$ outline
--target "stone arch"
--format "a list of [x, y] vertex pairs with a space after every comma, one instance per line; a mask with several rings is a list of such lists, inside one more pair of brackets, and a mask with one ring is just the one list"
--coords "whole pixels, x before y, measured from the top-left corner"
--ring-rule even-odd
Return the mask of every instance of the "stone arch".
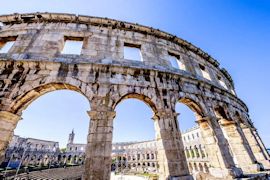
[[[54, 83], [49, 83], [38, 86], [34, 88], [29, 88], [28, 91], [25, 92], [19, 95], [15, 98], [14, 99], [10, 105], [8, 111], [15, 114], [21, 115], [23, 110], [27, 108], [32, 102], [41, 96], [47, 93], [58, 90], [69, 90], [77, 92], [81, 94], [89, 100], [89, 98], [87, 97], [85, 92], [80, 87], [66, 83], [62, 83], [52, 82]], [[89, 101], [89, 105], [90, 107], [90, 103]]]
[[74, 157], [74, 163], [77, 164], [78, 160], [78, 156], [76, 154]]
[[201, 144], [199, 146], [199, 150], [202, 157], [200, 158], [205, 158], [206, 156]]
[[121, 103], [123, 100], [128, 99], [136, 99], [141, 101], [145, 103], [153, 112], [155, 115], [158, 111], [156, 105], [152, 100], [152, 99], [147, 96], [143, 94], [133, 93], [130, 93], [126, 94], [118, 98], [112, 106], [113, 109], [115, 109], [117, 105]]
[[189, 168], [192, 173], [193, 170], [193, 166], [191, 162], [189, 162]]
[[[7, 138], [5, 144], [6, 148], [10, 141], [17, 124], [21, 117], [23, 110], [27, 108], [31, 103], [41, 96], [47, 93], [58, 90], [70, 90], [78, 93], [82, 95], [86, 98], [89, 103], [89, 110], [90, 108], [90, 97], [92, 93], [90, 86], [87, 86], [83, 83], [77, 80], [72, 81], [72, 78], [63, 78], [63, 80], [56, 80], [52, 77], [47, 81], [41, 81], [44, 79], [34, 80], [30, 86], [28, 82], [27, 85], [23, 85], [19, 88], [15, 88], [11, 91], [10, 91], [4, 100], [3, 106], [1, 103], [0, 116], [3, 120], [8, 122], [12, 119], [12, 126], [9, 126], [8, 133], [6, 133]], [[2, 157], [1, 158], [2, 152], [0, 154], [0, 162]], [[39, 83], [41, 82], [49, 82], [47, 83]], [[0, 147], [1, 151], [2, 151], [2, 147]], [[85, 95], [88, 94], [89, 96]]]
[[[241, 167], [242, 171], [246, 173], [258, 171], [259, 170], [256, 159], [255, 155], [253, 153], [248, 141], [242, 128], [239, 123], [245, 124], [240, 118], [240, 114], [236, 111], [235, 114], [231, 113], [230, 115], [229, 111], [230, 111], [229, 107], [225, 106], [218, 106], [213, 109], [218, 120], [219, 125], [227, 141], [228, 147], [235, 163], [237, 166]], [[242, 152], [240, 156], [238, 152]]]
[[[116, 108], [117, 104], [126, 99], [131, 99], [129, 98], [137, 99], [145, 103], [152, 111], [154, 115], [152, 119], [154, 120], [155, 135], [156, 139], [161, 146], [158, 150], [158, 155], [157, 159], [160, 167], [161, 167], [159, 172], [161, 179], [166, 179], [172, 176], [185, 176], [189, 173], [188, 170], [188, 165], [186, 161], [183, 147], [179, 141], [179, 133], [176, 123], [175, 125], [176, 114], [173, 108], [170, 108], [164, 105], [162, 99], [154, 98], [150, 98], [152, 97], [143, 92], [141, 93], [135, 93], [127, 93], [122, 96], [117, 98], [113, 97], [112, 98], [115, 103], [113, 104], [112, 109]], [[147, 162], [143, 162], [142, 167], [150, 166]], [[149, 159], [148, 154], [143, 154], [144, 159]], [[173, 148], [168, 144], [174, 144]], [[164, 161], [165, 158], [168, 161]], [[175, 166], [175, 168], [171, 167]]]
[[72, 155], [69, 155], [67, 159], [69, 163], [70, 160], [71, 162], [72, 156]]
[[253, 127], [253, 125], [251, 121], [250, 121], [248, 116], [244, 113], [238, 110], [235, 110], [235, 113], [233, 115], [233, 119], [240, 125], [244, 125], [249, 127]]
[[203, 170], [203, 166], [200, 162], [198, 165], [199, 167], [199, 171], [201, 172], [205, 171]]
[[193, 149], [192, 146], [190, 146], [191, 158], [195, 158], [195, 154]]
[[218, 106], [214, 108], [214, 111], [216, 115], [219, 119], [222, 118], [223, 119], [227, 119], [228, 120], [230, 116], [229, 115], [226, 111], [225, 108], [221, 107], [222, 106]]
[[196, 158], [199, 158], [200, 156], [199, 150], [197, 146], [195, 144], [194, 149]]
[[[218, 117], [214, 115], [216, 115], [215, 108], [221, 105], [214, 101], [210, 103], [217, 106], [209, 106], [208, 100], [200, 100], [197, 96], [193, 95], [187, 95], [178, 100], [188, 106], [194, 113], [195, 111], [196, 121], [199, 126], [206, 151], [208, 152], [208, 157], [211, 164], [211, 170], [216, 169], [220, 167], [224, 168], [233, 167], [237, 177], [240, 173], [241, 175], [241, 171], [235, 167], [235, 163], [233, 159], [233, 156], [227, 144], [225, 145], [227, 141], [225, 138], [223, 133], [220, 127], [219, 128]], [[224, 116], [229, 117], [225, 110], [219, 110], [220, 116]], [[198, 167], [197, 164], [194, 164], [195, 171], [198, 171]], [[195, 148], [191, 149], [191, 153], [193, 153], [195, 157]], [[223, 145], [215, 143], [219, 141], [223, 143]], [[218, 173], [213, 176], [215, 176], [220, 173]]]
[[206, 173], [209, 173], [209, 168], [207, 164], [208, 163], [204, 163], [204, 169]]
[[194, 163], [194, 170], [197, 171], [198, 171], [198, 167], [196, 163]]
[[180, 97], [179, 101], [178, 102], [182, 103], [190, 108], [194, 113], [202, 118], [202, 117], [206, 117], [208, 113], [206, 112], [208, 112], [206, 106], [196, 97], [192, 97], [194, 98], [189, 97], [185, 96], [187, 97]]

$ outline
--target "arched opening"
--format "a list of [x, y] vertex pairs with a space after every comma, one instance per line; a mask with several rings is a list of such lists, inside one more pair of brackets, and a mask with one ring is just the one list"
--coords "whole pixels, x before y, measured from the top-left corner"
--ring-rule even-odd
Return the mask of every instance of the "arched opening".
[[209, 168], [207, 164], [205, 162], [204, 164], [204, 168], [206, 173], [209, 173]]
[[191, 162], [187, 163], [189, 164], [189, 168], [190, 172], [193, 172], [193, 166]]
[[200, 172], [204, 172], [203, 167], [201, 163], [199, 163], [199, 170]]
[[112, 154], [125, 154], [127, 158], [125, 159], [126, 164], [125, 168], [119, 168], [114, 171], [119, 172], [131, 172], [136, 174], [145, 173], [154, 174], [158, 173], [158, 169], [156, 165], [151, 165], [157, 163], [157, 147], [155, 130], [155, 126], [154, 122], [152, 118], [156, 111], [155, 105], [150, 99], [145, 96], [137, 94], [129, 94], [120, 99], [115, 106], [116, 116], [114, 120], [113, 143]]
[[[202, 133], [197, 121], [205, 116], [204, 110], [202, 109], [201, 105], [190, 99], [186, 98], [181, 98], [175, 107], [175, 111], [178, 115], [178, 120], [179, 130], [181, 131], [182, 139], [185, 151], [186, 158], [190, 168], [189, 169], [191, 173], [195, 170], [196, 171], [201, 171], [201, 167], [198, 167], [197, 164], [202, 164], [207, 159], [202, 159], [205, 157], [204, 150], [204, 143], [202, 137]], [[193, 164], [194, 166], [191, 165]]]
[[198, 170], [198, 167], [196, 163], [194, 163], [194, 169], [197, 173]]
[[219, 106], [215, 108], [215, 112], [218, 118], [220, 119], [224, 119], [228, 120], [228, 116], [224, 109], [225, 108], [223, 108], [220, 106]]
[[[253, 153], [246, 137], [242, 128], [240, 124], [242, 120], [239, 119], [239, 115], [240, 116], [238, 112], [235, 113], [235, 115], [230, 115], [228, 112], [228, 108], [219, 106], [215, 108], [215, 113], [218, 118], [218, 122], [226, 140], [225, 142], [228, 148], [230, 153], [233, 158], [234, 162], [237, 167], [241, 167], [244, 173], [247, 173], [251, 170], [246, 166], [251, 166], [255, 163], [257, 162], [257, 161]], [[239, 155], [239, 152], [241, 152], [241, 155]]]
[[[28, 91], [28, 92], [18, 96], [10, 106], [10, 111], [14, 113], [22, 115], [22, 120], [18, 122], [18, 124], [14, 132], [15, 136], [13, 137], [7, 150], [15, 150], [21, 157], [21, 163], [15, 168], [36, 168], [40, 167], [44, 168], [61, 167], [66, 164], [73, 162], [73, 159], [65, 155], [70, 147], [75, 146], [78, 144], [86, 144], [87, 140], [88, 128], [90, 121], [90, 119], [87, 113], [90, 109], [89, 101], [76, 87], [65, 84], [48, 84]], [[7, 156], [4, 162], [6, 167], [11, 159], [11, 158]], [[73, 156], [80, 152], [74, 151], [76, 150], [67, 152]], [[77, 130], [76, 137], [72, 129]]]

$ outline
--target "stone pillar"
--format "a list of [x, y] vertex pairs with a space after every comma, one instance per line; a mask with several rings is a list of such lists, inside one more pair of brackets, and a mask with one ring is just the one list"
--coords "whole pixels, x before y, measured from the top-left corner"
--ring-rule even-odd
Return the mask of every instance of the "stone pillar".
[[16, 128], [17, 124], [17, 123], [21, 118], [21, 117], [15, 114], [11, 113], [7, 111], [0, 111], [0, 164], [4, 161], [5, 155], [6, 150], [13, 136], [14, 129]]
[[116, 114], [115, 111], [108, 111], [92, 110], [88, 112], [91, 119], [89, 131], [88, 140], [86, 151], [85, 167], [84, 180], [109, 180], [111, 171], [111, 159], [112, 143], [113, 121]]
[[240, 177], [242, 174], [242, 170], [236, 167], [232, 156], [228, 148], [228, 145], [220, 128], [220, 127], [214, 124], [215, 119], [214, 118], [212, 123], [211, 118], [207, 117], [204, 117], [206, 118], [197, 119], [197, 123], [199, 124], [203, 140], [205, 144], [205, 148], [207, 152], [209, 161], [210, 162], [210, 166], [209, 170], [211, 175], [217, 178], [221, 178], [230, 179], [237, 177]]
[[256, 138], [256, 134], [259, 135], [256, 133], [255, 135], [256, 130], [251, 130], [253, 129], [243, 124], [241, 124], [241, 127], [244, 134], [254, 155], [257, 161], [262, 164], [265, 169], [270, 169], [270, 159], [268, 154], [264, 146], [262, 147], [258, 141], [258, 138]]
[[252, 173], [257, 172], [261, 169], [259, 165], [255, 163], [256, 161], [254, 156], [248, 144], [242, 134], [241, 129], [239, 129], [237, 125], [234, 121], [230, 121], [222, 118], [218, 120], [220, 121], [219, 122], [222, 127], [224, 134], [227, 136], [232, 152], [236, 159], [238, 165], [244, 172], [248, 173]]
[[177, 114], [169, 110], [165, 111], [160, 110], [153, 118], [155, 124], [156, 138], [157, 144], [158, 158], [160, 178], [166, 180], [172, 178], [184, 180], [188, 180], [193, 179], [190, 175], [187, 162], [184, 151], [184, 146], [182, 141], [181, 134], [177, 126]]

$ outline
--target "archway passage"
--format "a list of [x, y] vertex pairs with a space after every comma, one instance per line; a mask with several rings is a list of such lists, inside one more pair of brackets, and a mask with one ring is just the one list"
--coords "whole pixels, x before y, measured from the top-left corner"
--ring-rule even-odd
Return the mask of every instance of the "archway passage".
[[[133, 163], [127, 167], [134, 167], [147, 168], [149, 169], [152, 163], [152, 169], [155, 169], [161, 179], [168, 179], [173, 177], [184, 178], [190, 178], [186, 161], [184, 157], [184, 152], [183, 147], [179, 138], [179, 134], [178, 127], [176, 123], [175, 114], [171, 109], [162, 108], [162, 107], [157, 108], [158, 103], [154, 101], [150, 98], [144, 95], [136, 94], [129, 94], [124, 96], [117, 101], [115, 106], [124, 99], [133, 98], [140, 100], [145, 103], [152, 109], [153, 115], [152, 119], [154, 123], [155, 131], [155, 141], [151, 142], [153, 147], [154, 151], [151, 152], [151, 148], [148, 148], [149, 152], [145, 154], [138, 154], [135, 156], [131, 156], [127, 158], [133, 160], [144, 159], [149, 160], [145, 162]], [[149, 162], [152, 158], [157, 160], [157, 164]]]
[[144, 141], [150, 140], [154, 140], [155, 138], [155, 132], [152, 118], [153, 116], [153, 111], [143, 102], [137, 99], [131, 98], [130, 99], [126, 99], [122, 101], [122, 102], [118, 104], [115, 110], [116, 112], [116, 117], [114, 120], [113, 142]]
[[[131, 98], [124, 98], [118, 104], [115, 109], [116, 113], [116, 117], [113, 122], [114, 127], [113, 132], [112, 159], [112, 170], [118, 173], [132, 173], [139, 174], [148, 173], [153, 175], [158, 174], [158, 170], [157, 151], [156, 145], [154, 123], [152, 118], [153, 116], [153, 112], [149, 106], [143, 101], [133, 98], [137, 96], [131, 96]], [[113, 173], [111, 178], [115, 178]]]
[[239, 114], [236, 113], [235, 119], [233, 120], [232, 121], [229, 114], [224, 107], [218, 106], [215, 109], [215, 114], [218, 119], [218, 123], [228, 143], [228, 147], [230, 147], [230, 150], [235, 162], [238, 168], [239, 166], [243, 171], [245, 173], [255, 172], [260, 170], [260, 166], [257, 161], [255, 154], [253, 154], [252, 149], [240, 124], [242, 120], [240, 119], [239, 118]]
[[207, 155], [200, 128], [196, 122], [198, 117], [200, 117], [203, 113], [199, 106], [195, 103], [192, 101], [188, 99], [184, 99], [182, 100], [176, 104], [175, 110], [178, 114], [178, 121], [179, 127], [181, 131], [181, 135], [183, 142], [183, 143], [185, 150], [185, 156], [189, 165], [190, 173], [195, 174], [199, 172], [203, 172], [203, 170], [200, 166], [199, 168], [196, 166], [209, 161]]
[[[199, 99], [195, 98], [192, 99], [188, 98], [183, 98], [178, 101], [187, 108], [189, 109], [189, 117], [186, 117], [188, 121], [193, 121], [187, 123], [195, 125], [187, 131], [182, 132], [183, 140], [185, 147], [185, 154], [188, 161], [197, 166], [197, 164], [209, 164], [209, 170], [211, 175], [215, 177], [230, 177], [232, 173], [237, 177], [241, 175], [241, 170], [237, 169], [234, 163], [233, 158], [228, 147], [224, 145], [225, 139], [220, 128], [216, 124], [216, 120], [211, 114], [211, 113]], [[204, 168], [192, 167], [193, 174], [198, 171], [203, 172], [207, 171], [200, 171]], [[179, 126], [181, 127], [182, 120], [181, 119], [181, 112], [177, 111], [177, 105], [176, 107], [176, 112], [180, 114]], [[191, 109], [194, 112], [190, 112]], [[182, 117], [185, 117], [184, 113]]]
[[24, 137], [33, 137], [39, 139], [44, 139], [55, 141], [59, 141], [60, 148], [65, 148], [68, 141], [68, 136], [71, 132], [73, 128], [76, 133], [77, 131], [75, 138], [79, 140], [77, 143], [86, 144], [87, 133], [88, 128], [86, 128], [89, 124], [89, 117], [87, 113], [89, 109], [89, 103], [87, 99], [79, 93], [69, 90], [56, 90], [45, 94], [41, 96], [34, 101], [23, 111], [22, 116], [22, 120], [18, 123], [17, 127], [14, 132], [14, 134], [23, 136]]
[[8, 111], [15, 114], [21, 115], [23, 110], [27, 108], [33, 101], [45, 94], [51, 92], [58, 90], [69, 90], [77, 92], [81, 94], [87, 98], [80, 88], [73, 85], [68, 84], [64, 83], [49, 83], [37, 87], [35, 88], [26, 88], [25, 92], [21, 92], [21, 94], [18, 93], [20, 92], [14, 92], [14, 94], [18, 94], [17, 96], [13, 97], [13, 99], [8, 109], [6, 110]]
[[[60, 158], [55, 157], [63, 157], [63, 154], [71, 154], [74, 158], [79, 151], [76, 150], [78, 143], [84, 147], [83, 151], [85, 151], [87, 132], [89, 124], [89, 116], [86, 114], [90, 107], [88, 99], [83, 96], [79, 93], [79, 89], [73, 86], [64, 84], [48, 84], [34, 89], [33, 89], [24, 94], [18, 96], [10, 106], [12, 110], [18, 114], [16, 115], [5, 111], [1, 111], [1, 120], [6, 119], [10, 122], [9, 117], [19, 117], [21, 113], [23, 120], [19, 122], [17, 127], [17, 121], [22, 118], [14, 119], [12, 126], [5, 135], [6, 137], [6, 145], [7, 147], [10, 140], [12, 144], [6, 150], [17, 149], [19, 150], [11, 152], [11, 154], [17, 154], [21, 161], [21, 166], [45, 166], [48, 168], [54, 165], [63, 165], [65, 162]], [[70, 142], [68, 135], [74, 127], [79, 133], [77, 138], [75, 138], [81, 142], [74, 142], [74, 136]], [[4, 161], [8, 159], [8, 155], [3, 158]], [[6, 148], [0, 153], [4, 155]], [[21, 135], [19, 136], [12, 136], [14, 131], [16, 135]], [[67, 151], [69, 146], [74, 148]], [[74, 163], [75, 161], [70, 161], [70, 163]]]

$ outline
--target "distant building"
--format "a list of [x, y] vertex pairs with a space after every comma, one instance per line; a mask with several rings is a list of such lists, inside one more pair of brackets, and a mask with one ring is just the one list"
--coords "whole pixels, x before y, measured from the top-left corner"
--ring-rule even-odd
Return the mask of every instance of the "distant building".
[[209, 161], [207, 153], [205, 149], [205, 148], [201, 134], [200, 128], [197, 126], [194, 127], [186, 131], [182, 132], [182, 137], [184, 145], [185, 150], [185, 154], [187, 159], [190, 172], [199, 172], [197, 171], [208, 173], [209, 171]]
[[86, 144], [82, 144], [74, 143], [75, 134], [73, 129], [72, 131], [69, 135], [68, 143], [66, 147], [66, 151], [61, 154], [61, 159], [65, 160], [63, 161], [72, 164], [83, 164], [84, 162], [85, 154]]
[[[73, 129], [69, 136], [65, 151], [61, 152], [59, 148], [59, 144], [58, 142], [29, 138], [22, 138], [15, 135], [12, 140], [6, 153], [6, 164], [10, 160], [10, 166], [17, 166], [23, 157], [22, 165], [37, 165], [60, 164], [68, 164], [79, 165], [84, 163], [85, 156], [86, 144], [82, 144], [74, 143], [75, 134]], [[141, 172], [158, 173], [159, 169], [158, 158], [158, 143], [154, 140], [150, 141], [114, 143], [112, 146], [112, 170], [121, 171]], [[196, 126], [182, 133], [182, 137], [185, 149], [185, 153], [188, 163], [190, 172], [195, 172], [199, 171], [208, 173], [209, 169], [209, 162], [200, 131], [199, 127]]]
[[15, 135], [14, 135], [8, 148], [5, 155], [5, 160], [4, 162], [7, 166], [8, 162], [10, 167], [16, 167], [19, 165], [20, 161], [22, 161], [22, 165], [47, 165], [51, 163], [57, 162], [57, 157], [60, 152], [59, 147], [59, 143], [54, 141], [50, 141], [38, 139], [30, 138], [23, 138], [19, 136]]
[[119, 171], [124, 169], [129, 171], [138, 172], [146, 172], [157, 173], [158, 171], [157, 150], [157, 142], [155, 141], [145, 141], [144, 142], [140, 142], [118, 143], [114, 143], [112, 147], [112, 152], [113, 166], [115, 166], [115, 170]]

